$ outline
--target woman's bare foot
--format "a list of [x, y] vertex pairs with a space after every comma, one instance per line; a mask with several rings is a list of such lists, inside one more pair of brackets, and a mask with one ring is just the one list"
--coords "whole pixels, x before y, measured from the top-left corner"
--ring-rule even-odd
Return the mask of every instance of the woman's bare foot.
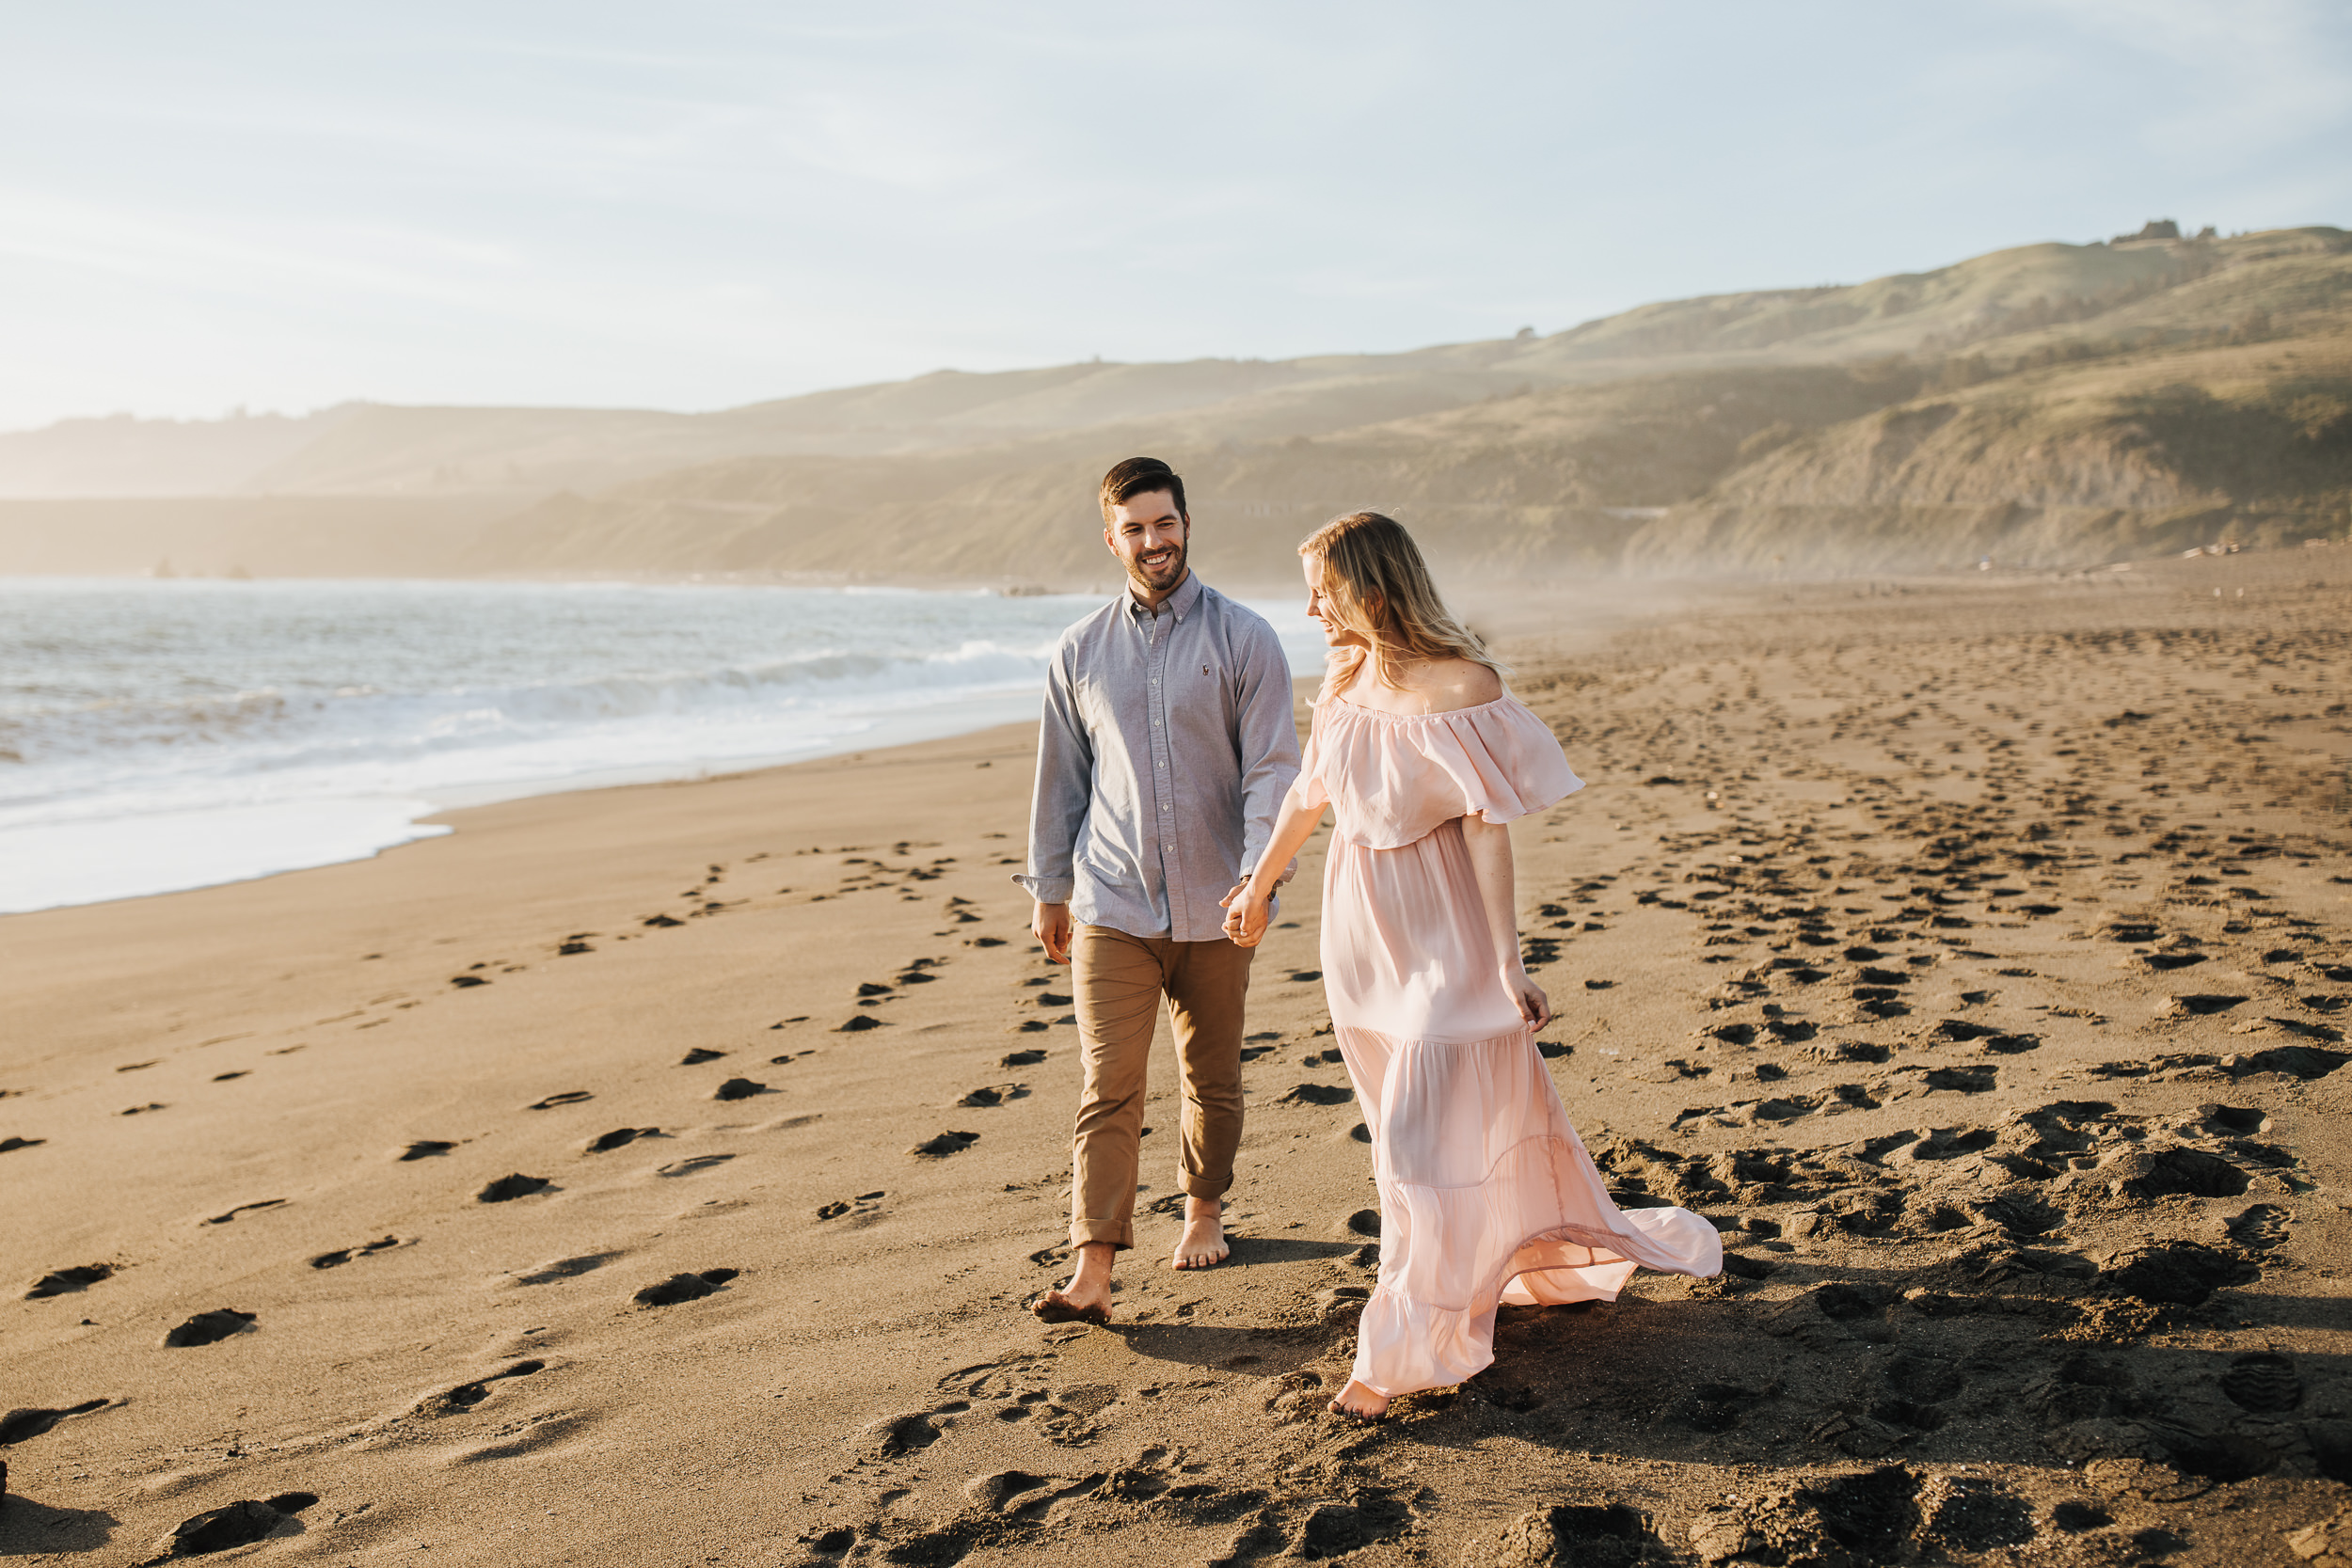
[[1171, 1266], [1179, 1270], [1209, 1268], [1222, 1262], [1230, 1254], [1230, 1246], [1221, 1227], [1221, 1201], [1187, 1196], [1184, 1227], [1171, 1256]]
[[1042, 1321], [1052, 1323], [1082, 1322], [1104, 1325], [1108, 1323], [1115, 1248], [1108, 1243], [1085, 1243], [1078, 1248], [1078, 1267], [1070, 1283], [1045, 1291], [1030, 1308]]
[[1363, 1421], [1378, 1420], [1385, 1416], [1390, 1401], [1358, 1381], [1351, 1380], [1342, 1393], [1330, 1402], [1328, 1407], [1332, 1414]]

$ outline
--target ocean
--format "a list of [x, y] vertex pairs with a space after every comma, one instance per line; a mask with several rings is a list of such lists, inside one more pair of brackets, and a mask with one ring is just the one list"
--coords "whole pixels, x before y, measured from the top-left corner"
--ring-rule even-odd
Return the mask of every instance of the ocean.
[[[696, 776], [961, 733], [1035, 717], [1046, 660], [1060, 629], [1102, 602], [1102, 595], [1001, 597], [992, 593], [701, 584], [0, 578], [0, 914], [175, 891], [361, 858], [451, 829], [420, 820], [446, 809], [573, 788]], [[1322, 636], [1295, 601], [1252, 603], [1277, 626], [1295, 671], [1321, 668]]]

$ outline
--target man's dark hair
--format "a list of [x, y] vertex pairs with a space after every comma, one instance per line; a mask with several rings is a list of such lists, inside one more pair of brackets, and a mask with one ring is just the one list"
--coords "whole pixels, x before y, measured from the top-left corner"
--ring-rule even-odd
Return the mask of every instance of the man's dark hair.
[[1105, 524], [1110, 521], [1113, 508], [1127, 501], [1136, 495], [1165, 490], [1170, 493], [1177, 511], [1188, 523], [1188, 513], [1183, 481], [1164, 461], [1150, 457], [1134, 457], [1117, 464], [1103, 479], [1100, 489], [1101, 508]]

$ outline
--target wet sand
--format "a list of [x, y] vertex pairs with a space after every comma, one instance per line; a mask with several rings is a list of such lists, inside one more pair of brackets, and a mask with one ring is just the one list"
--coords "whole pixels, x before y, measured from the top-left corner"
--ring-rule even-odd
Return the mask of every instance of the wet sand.
[[[1013, 886], [1030, 774], [1027, 727], [713, 781], [547, 798], [463, 813], [457, 833], [361, 863], [179, 895], [0, 919], [0, 1141], [3, 1280], [0, 1556], [96, 1564], [152, 1560], [184, 1520], [251, 1499], [212, 1528], [265, 1561], [1152, 1564], [1343, 1556], [1348, 1562], [2297, 1562], [2287, 1538], [2352, 1506], [2352, 1312], [2344, 1303], [2352, 897], [2352, 551], [2181, 561], [2074, 579], [1979, 578], [1489, 601], [1481, 610], [1590, 787], [1518, 832], [1529, 956], [1563, 1016], [1546, 1037], [1555, 1081], [1624, 1203], [1679, 1202], [1716, 1220], [1733, 1261], [1714, 1282], [1643, 1275], [1616, 1305], [1503, 1312], [1493, 1370], [1362, 1431], [1325, 1418], [1378, 1255], [1371, 1174], [1316, 985], [1316, 848], [1257, 963], [1233, 1261], [1174, 1273], [1174, 1148], [1148, 1139], [1143, 1215], [1110, 1328], [1044, 1328], [1022, 1306], [1064, 1267], [1068, 1128], [1078, 1073], [1066, 976], [1036, 953]], [[1177, 1114], [1163, 1053], [1154, 1123]]]

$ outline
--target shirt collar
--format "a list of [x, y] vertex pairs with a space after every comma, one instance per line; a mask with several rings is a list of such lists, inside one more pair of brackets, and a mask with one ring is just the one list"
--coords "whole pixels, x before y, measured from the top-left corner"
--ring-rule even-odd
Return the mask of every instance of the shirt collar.
[[[1199, 601], [1202, 588], [1197, 572], [1188, 570], [1184, 580], [1176, 591], [1164, 601], [1164, 606], [1174, 613], [1180, 624], [1185, 619]], [[1154, 613], [1130, 589], [1124, 593], [1131, 614], [1151, 615]]]

